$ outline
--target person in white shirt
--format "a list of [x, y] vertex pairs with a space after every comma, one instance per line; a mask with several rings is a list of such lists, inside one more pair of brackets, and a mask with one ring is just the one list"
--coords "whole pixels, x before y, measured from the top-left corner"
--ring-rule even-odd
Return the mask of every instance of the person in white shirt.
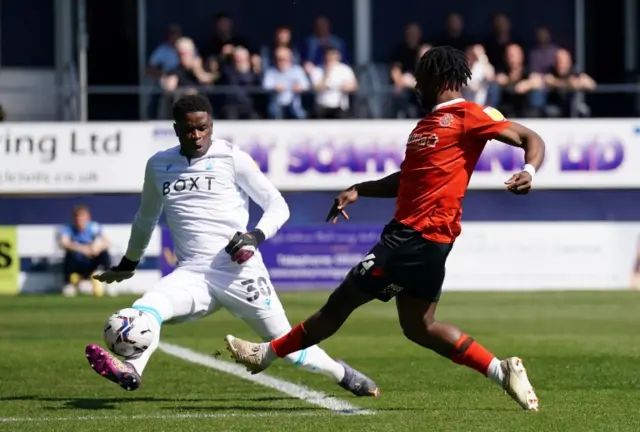
[[495, 79], [495, 72], [494, 68], [489, 62], [488, 58], [482, 45], [476, 44], [467, 48], [466, 52], [471, 72], [471, 78], [466, 86], [462, 91], [464, 98], [479, 105], [486, 105], [489, 92], [489, 88], [491, 84]]
[[346, 64], [341, 62], [341, 55], [339, 50], [329, 45], [325, 50], [325, 58], [324, 65], [319, 67], [309, 64], [307, 72], [311, 79], [314, 88], [316, 92], [316, 114], [317, 118], [326, 119], [338, 119], [347, 117], [349, 106], [349, 95], [357, 91], [358, 85], [356, 77], [352, 68]]
[[[176, 269], [134, 303], [132, 307], [146, 314], [153, 326], [154, 342], [139, 356], [120, 360], [98, 345], [87, 345], [85, 352], [91, 366], [97, 373], [130, 391], [140, 387], [142, 372], [159, 343], [161, 324], [197, 319], [212, 313], [223, 307], [246, 322], [262, 339], [271, 340], [287, 333], [291, 327], [281, 303], [272, 286], [258, 246], [276, 233], [289, 218], [289, 209], [283, 197], [261, 171], [250, 155], [225, 140], [212, 139], [212, 108], [207, 98], [199, 95], [188, 95], [178, 100], [173, 107], [174, 128], [180, 145], [154, 154], [147, 162], [140, 207], [133, 223], [127, 251], [119, 264], [95, 278], [106, 283], [119, 282], [133, 276], [137, 264], [143, 255], [163, 209], [174, 243], [178, 264]], [[342, 387], [359, 396], [376, 396], [379, 392], [374, 381], [344, 363], [335, 361], [319, 348], [315, 346], [291, 355], [290, 362], [309, 370], [323, 373], [331, 377]], [[249, 199], [260, 205], [264, 213], [254, 229], [247, 232]]]

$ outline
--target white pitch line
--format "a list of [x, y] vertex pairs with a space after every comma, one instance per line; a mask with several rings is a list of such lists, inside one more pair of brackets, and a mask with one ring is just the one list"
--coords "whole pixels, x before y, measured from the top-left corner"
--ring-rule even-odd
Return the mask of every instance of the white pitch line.
[[374, 415], [375, 411], [362, 409], [350, 404], [346, 401], [333, 397], [329, 396], [322, 392], [312, 390], [304, 386], [299, 385], [261, 373], [256, 375], [250, 375], [242, 366], [226, 361], [219, 360], [211, 356], [199, 353], [177, 345], [161, 342], [159, 348], [161, 351], [186, 361], [208, 367], [276, 390], [280, 392], [307, 402], [324, 408], [338, 414], [363, 415]]
[[193, 413], [187, 414], [132, 415], [130, 416], [123, 415], [109, 416], [87, 416], [65, 417], [0, 417], [0, 423], [39, 422], [53, 422], [57, 421], [68, 422], [97, 421], [106, 421], [153, 420], [207, 419], [218, 418], [256, 418], [290, 416], [316, 416], [320, 413], [302, 412], [291, 411], [293, 412], [246, 413], [222, 413], [200, 414]]

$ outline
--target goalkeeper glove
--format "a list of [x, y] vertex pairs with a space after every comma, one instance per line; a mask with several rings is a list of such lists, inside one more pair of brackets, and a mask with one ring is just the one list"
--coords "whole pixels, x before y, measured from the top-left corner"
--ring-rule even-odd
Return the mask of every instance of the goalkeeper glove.
[[243, 264], [251, 258], [256, 252], [258, 247], [266, 238], [263, 232], [258, 229], [256, 229], [247, 233], [236, 232], [236, 233], [225, 248], [225, 252], [231, 256], [231, 260], [239, 264]]

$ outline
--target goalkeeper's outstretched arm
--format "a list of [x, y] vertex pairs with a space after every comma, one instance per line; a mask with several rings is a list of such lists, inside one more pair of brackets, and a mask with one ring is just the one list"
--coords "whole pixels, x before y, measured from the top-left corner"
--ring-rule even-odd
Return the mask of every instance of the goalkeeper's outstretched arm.
[[130, 237], [124, 259], [137, 263], [143, 255], [149, 243], [154, 230], [159, 220], [163, 208], [161, 192], [156, 188], [153, 166], [150, 158], [146, 165], [145, 174], [140, 206], [132, 224]]

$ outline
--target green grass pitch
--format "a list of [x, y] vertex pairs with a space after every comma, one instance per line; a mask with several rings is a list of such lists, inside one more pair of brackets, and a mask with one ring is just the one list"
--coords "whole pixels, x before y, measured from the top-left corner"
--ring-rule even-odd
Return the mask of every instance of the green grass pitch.
[[[32, 297], [0, 298], [0, 431], [210, 431], [419, 431], [640, 431], [640, 294], [635, 292], [577, 292], [569, 293], [445, 293], [439, 308], [439, 318], [455, 323], [500, 357], [515, 355], [522, 357], [541, 400], [541, 413], [525, 413], [498, 388], [477, 373], [455, 365], [405, 340], [398, 325], [393, 304], [371, 303], [358, 310], [334, 337], [322, 344], [331, 356], [344, 359], [376, 380], [383, 393], [378, 400], [353, 397], [326, 378], [281, 363], [267, 370], [268, 374], [344, 400], [361, 408], [376, 411], [373, 415], [355, 416], [341, 415], [249, 381], [157, 352], [146, 369], [141, 389], [129, 393], [96, 375], [89, 367], [83, 353], [86, 342], [101, 342], [102, 325], [111, 312], [130, 305], [133, 298], [88, 298]], [[225, 333], [256, 339], [246, 325], [224, 311], [197, 322], [163, 327], [163, 340], [206, 354], [223, 349]], [[322, 304], [328, 293], [288, 293], [280, 294], [291, 321], [298, 322]]]

